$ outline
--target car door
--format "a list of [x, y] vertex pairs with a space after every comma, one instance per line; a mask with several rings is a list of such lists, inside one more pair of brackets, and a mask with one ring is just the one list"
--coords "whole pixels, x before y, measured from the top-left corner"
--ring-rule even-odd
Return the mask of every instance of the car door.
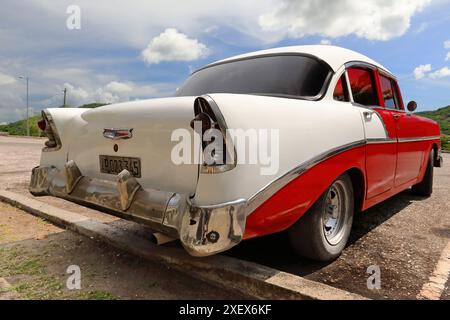
[[[352, 100], [356, 105], [366, 107], [369, 111], [365, 111], [363, 119], [366, 133], [367, 146], [366, 147], [366, 160], [367, 200], [388, 191], [394, 187], [394, 182], [397, 163], [397, 155], [396, 124], [392, 110], [385, 108], [383, 99], [380, 95], [378, 77], [376, 69], [368, 66], [353, 66], [346, 69], [347, 73], [350, 90], [352, 94]], [[380, 126], [384, 132], [384, 137], [380, 138], [371, 136], [371, 132], [375, 129], [380, 130]]]
[[380, 74], [380, 82], [390, 80], [393, 94], [393, 99], [388, 100], [386, 104], [386, 108], [392, 108], [393, 115], [395, 120], [398, 143], [398, 149], [397, 168], [395, 178], [395, 186], [412, 184], [418, 178], [425, 153], [428, 144], [420, 139], [427, 134], [424, 132], [421, 119], [411, 113], [404, 110], [404, 106], [398, 84], [394, 79], [390, 79]]

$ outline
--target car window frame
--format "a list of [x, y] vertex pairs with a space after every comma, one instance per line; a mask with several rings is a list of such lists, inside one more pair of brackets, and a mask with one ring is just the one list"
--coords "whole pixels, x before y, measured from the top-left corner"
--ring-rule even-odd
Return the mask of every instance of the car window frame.
[[[378, 69], [378, 72], [379, 76], [383, 76], [389, 79], [390, 79], [392, 88], [393, 89], [394, 97], [397, 100], [398, 104], [397, 109], [387, 108], [384, 103], [384, 98], [383, 101], [383, 107], [384, 107], [388, 110], [398, 111], [402, 112], [406, 112], [404, 108], [404, 105], [399, 85], [396, 78], [382, 69]], [[380, 92], [381, 90], [381, 82], [380, 84]], [[382, 97], [382, 93], [381, 91], [381, 95]]]
[[[383, 105], [386, 109], [393, 110], [400, 110], [400, 102], [398, 98], [397, 93], [396, 87], [394, 84], [394, 80], [388, 75], [387, 75], [383, 72], [379, 72], [380, 84], [381, 96], [383, 100]], [[383, 94], [382, 85], [382, 77], [388, 80], [390, 85], [391, 90], [393, 95], [392, 100], [393, 98], [394, 102], [395, 107], [393, 108], [386, 106], [386, 101]]]
[[[350, 93], [352, 98], [352, 102], [358, 105], [370, 108], [372, 107], [376, 107], [380, 106], [381, 102], [380, 103], [379, 89], [379, 85], [376, 73], [374, 69], [365, 65], [359, 64], [353, 64], [351, 65], [346, 67], [345, 71], [347, 80], [349, 93]], [[349, 78], [348, 71], [350, 69], [362, 69], [368, 71], [370, 74], [372, 82], [373, 92], [375, 96], [376, 102], [379, 104], [371, 105], [366, 105], [356, 102], [355, 101], [353, 95], [353, 91], [351, 87], [351, 82]]]
[[[361, 61], [350, 61], [344, 64], [345, 70], [344, 72], [347, 78], [348, 90], [350, 97], [350, 103], [355, 106], [365, 108], [371, 110], [377, 108], [383, 108], [389, 110], [400, 112], [405, 112], [404, 105], [400, 89], [398, 84], [397, 79], [393, 74], [384, 69], [380, 68], [380, 67], [370, 63]], [[374, 72], [376, 89], [378, 97], [378, 105], [372, 106], [366, 106], [358, 103], [354, 101], [353, 96], [351, 89], [347, 71], [350, 67], [358, 67], [367, 68]], [[397, 96], [400, 101], [400, 109], [389, 109], [385, 108], [383, 99], [380, 100], [381, 92], [381, 86], [379, 82], [379, 73], [384, 73], [393, 80], [394, 80]]]
[[[346, 103], [351, 102], [351, 99], [349, 91], [348, 81], [348, 77], [346, 73], [346, 70], [344, 70], [339, 76], [337, 81], [335, 85], [334, 86], [332, 93], [332, 97], [333, 101], [341, 102]], [[340, 80], [341, 82], [342, 88], [345, 100], [344, 101], [338, 100], [334, 98], [334, 94], [338, 84]]]

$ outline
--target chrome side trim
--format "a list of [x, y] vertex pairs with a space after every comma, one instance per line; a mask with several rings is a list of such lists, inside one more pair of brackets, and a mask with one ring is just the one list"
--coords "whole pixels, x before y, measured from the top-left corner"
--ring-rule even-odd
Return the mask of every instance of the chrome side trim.
[[354, 148], [366, 145], [366, 140], [365, 139], [346, 144], [332, 149], [318, 155], [286, 173], [268, 184], [247, 200], [247, 215], [252, 212], [261, 205], [283, 187], [293, 180], [301, 175], [316, 165], [334, 156]]
[[397, 141], [396, 139], [386, 138], [368, 138], [366, 141], [367, 144], [381, 144], [392, 143], [396, 143]]
[[346, 81], [346, 85], [349, 97], [349, 102], [353, 104], [354, 103], [353, 94], [350, 83], [350, 80], [348, 75], [347, 68], [345, 68], [344, 73]]
[[399, 143], [412, 142], [424, 141], [433, 140], [439, 140], [442, 138], [439, 136], [424, 136], [426, 137], [421, 137], [403, 138], [399, 138], [398, 141]]
[[395, 80], [397, 80], [397, 79], [393, 74], [386, 70], [380, 67], [367, 62], [359, 61], [350, 61], [346, 63], [345, 64], [346, 69], [350, 67], [360, 67], [369, 68], [373, 70], [378, 70], [385, 74], [390, 76], [391, 77]]

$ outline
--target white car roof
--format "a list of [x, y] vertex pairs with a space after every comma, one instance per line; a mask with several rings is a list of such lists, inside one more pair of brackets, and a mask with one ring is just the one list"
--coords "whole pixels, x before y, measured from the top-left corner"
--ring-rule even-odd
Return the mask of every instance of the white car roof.
[[364, 55], [354, 51], [340, 47], [328, 45], [303, 45], [301, 46], [292, 46], [268, 49], [257, 51], [235, 56], [213, 63], [213, 64], [250, 57], [271, 54], [284, 54], [288, 53], [307, 54], [314, 56], [328, 63], [335, 73], [343, 64], [355, 61], [368, 63], [380, 68], [391, 74], [389, 70], [377, 62]]

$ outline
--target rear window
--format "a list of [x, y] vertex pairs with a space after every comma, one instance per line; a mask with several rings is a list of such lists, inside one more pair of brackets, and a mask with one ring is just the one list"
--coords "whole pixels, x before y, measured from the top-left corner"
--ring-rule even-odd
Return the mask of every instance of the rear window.
[[359, 68], [350, 68], [347, 70], [354, 102], [367, 106], [374, 106], [378, 105], [378, 101], [376, 93], [376, 89], [373, 74], [371, 70]]
[[330, 72], [329, 66], [313, 57], [296, 55], [281, 55], [279, 56], [267, 56], [241, 60], [232, 61], [207, 67], [198, 71], [191, 75], [182, 87], [176, 93], [177, 96], [198, 96], [204, 94], [215, 93], [259, 94], [264, 95], [287, 96], [311, 98], [317, 96], [321, 93]]

